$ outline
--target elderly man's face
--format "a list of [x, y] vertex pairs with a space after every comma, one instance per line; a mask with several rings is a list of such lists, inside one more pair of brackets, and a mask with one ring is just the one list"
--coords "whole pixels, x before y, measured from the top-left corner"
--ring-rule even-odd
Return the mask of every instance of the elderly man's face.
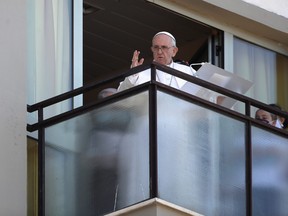
[[260, 109], [260, 110], [257, 111], [255, 117], [256, 119], [270, 124], [273, 125], [273, 119], [271, 113], [268, 112]]
[[176, 54], [178, 50], [178, 48], [174, 46], [173, 47], [172, 39], [168, 36], [164, 34], [160, 34], [160, 35], [155, 36], [152, 42], [152, 46], [151, 49], [153, 53], [153, 57], [156, 62], [166, 65], [170, 64], [172, 61], [172, 59]]

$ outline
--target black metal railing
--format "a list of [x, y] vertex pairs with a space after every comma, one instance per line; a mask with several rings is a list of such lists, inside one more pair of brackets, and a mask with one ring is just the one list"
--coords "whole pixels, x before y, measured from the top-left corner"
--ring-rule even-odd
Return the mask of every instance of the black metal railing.
[[[79, 115], [114, 102], [120, 101], [126, 98], [148, 90], [149, 92], [149, 118], [150, 168], [150, 197], [158, 197], [157, 156], [157, 98], [156, 93], [158, 90], [200, 106], [216, 112], [245, 122], [246, 128], [245, 134], [246, 176], [246, 216], [252, 216], [252, 155], [251, 128], [253, 125], [281, 136], [288, 138], [287, 131], [279, 129], [256, 120], [251, 115], [251, 111], [252, 107], [263, 109], [280, 116], [288, 118], [287, 113], [273, 108], [268, 105], [238, 93], [234, 92], [193, 76], [188, 75], [169, 67], [164, 66], [153, 61], [151, 64], [143, 65], [121, 73], [117, 76], [107, 80], [93, 83], [35, 104], [26, 106], [29, 113], [38, 112], [38, 122], [27, 125], [27, 131], [31, 132], [38, 131], [38, 139], [39, 173], [38, 177], [39, 185], [39, 216], [45, 215], [45, 128], [70, 119]], [[92, 103], [81, 106], [45, 119], [44, 116], [44, 109], [66, 100], [72, 99], [77, 96], [82, 95], [96, 88], [100, 88], [116, 81], [121, 81], [126, 77], [139, 72], [151, 68], [151, 81], [134, 87], [100, 100], [96, 100]], [[190, 94], [158, 82], [156, 79], [156, 70], [160, 70], [172, 75], [220, 94], [236, 100], [236, 101], [244, 103], [245, 110], [243, 114]]]

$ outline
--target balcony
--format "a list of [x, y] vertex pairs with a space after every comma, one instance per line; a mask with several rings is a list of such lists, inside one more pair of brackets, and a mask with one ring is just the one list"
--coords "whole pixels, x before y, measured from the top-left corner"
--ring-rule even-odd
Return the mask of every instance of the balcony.
[[[186, 75], [171, 68], [153, 63], [132, 69], [112, 79], [86, 86], [28, 107], [28, 113], [38, 112], [38, 122], [26, 126], [29, 132], [38, 131], [39, 163], [39, 215], [123, 215], [133, 215], [130, 211], [149, 206], [155, 210], [160, 206], [168, 208], [171, 215], [200, 215], [213, 216], [217, 215], [250, 216], [272, 215], [283, 216], [288, 214], [288, 156], [288, 132], [258, 121], [253, 118], [252, 109], [262, 108], [288, 118], [287, 114], [273, 109], [265, 104], [198, 78]], [[45, 108], [85, 93], [92, 89], [116, 80], [121, 80], [125, 77], [151, 67], [151, 81], [96, 101], [91, 103], [45, 119]], [[155, 77], [156, 69], [174, 75], [217, 95], [237, 101], [238, 109], [233, 109], [157, 82]], [[154, 210], [152, 215], [162, 215]]]

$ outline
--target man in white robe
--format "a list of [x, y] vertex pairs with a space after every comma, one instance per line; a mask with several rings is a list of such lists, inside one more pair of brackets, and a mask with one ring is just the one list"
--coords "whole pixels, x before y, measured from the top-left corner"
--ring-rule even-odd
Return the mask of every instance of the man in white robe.
[[[152, 42], [151, 50], [153, 54], [153, 61], [170, 67], [183, 72], [187, 74], [192, 75], [196, 74], [196, 71], [192, 68], [186, 65], [180, 64], [173, 61], [173, 56], [174, 58], [178, 51], [176, 44], [176, 40], [173, 35], [168, 32], [162, 31], [154, 35]], [[120, 83], [119, 88], [118, 86], [118, 91], [121, 91], [143, 83], [150, 81], [151, 69], [144, 70], [146, 71], [126, 77], [124, 81]], [[156, 76], [156, 80], [172, 87], [180, 89], [186, 82], [185, 80], [176, 77], [158, 70], [157, 71]], [[143, 64], [144, 60], [142, 57], [139, 61], [140, 50], [135, 50], [132, 59], [131, 68], [138, 66]]]
[[[149, 126], [148, 111], [148, 95], [144, 93], [144, 95], [134, 96], [138, 98], [136, 104], [132, 111], [139, 113], [132, 118], [126, 133], [122, 138], [120, 148], [118, 155], [119, 159], [118, 163], [119, 175], [118, 174], [119, 188], [116, 203], [116, 208], [118, 209], [149, 198], [149, 134], [148, 130]], [[159, 32], [153, 36], [151, 50], [153, 54], [153, 58], [155, 62], [165, 65], [190, 75], [195, 75], [196, 71], [187, 65], [177, 63], [172, 61], [178, 51], [174, 36], [167, 32]], [[175, 176], [169, 172], [164, 171], [166, 165], [163, 160], [164, 155], [161, 154], [162, 161], [159, 167], [161, 178], [161, 188], [171, 188], [165, 191], [168, 197], [175, 190], [170, 190], [173, 186], [179, 189], [180, 179], [183, 183], [183, 177]], [[146, 82], [150, 82], [151, 72], [151, 68], [136, 74], [126, 77], [124, 81], [119, 84], [118, 91], [121, 91]], [[174, 88], [180, 89], [187, 81], [161, 71], [157, 69], [156, 74], [156, 80]], [[163, 137], [163, 133], [167, 132], [166, 127], [171, 128], [169, 124], [177, 125], [174, 123], [176, 116], [165, 117], [167, 118], [158, 121], [158, 132], [160, 136], [159, 151], [163, 151], [165, 142], [167, 144], [169, 136]], [[191, 140], [182, 137], [185, 141], [182, 146], [181, 151], [176, 153], [172, 151], [168, 151], [165, 155], [164, 161], [173, 158], [176, 160], [183, 156], [182, 152], [187, 152], [187, 147], [186, 140]], [[132, 59], [131, 68], [136, 67], [143, 64], [144, 59], [139, 57], [141, 51], [135, 50]], [[187, 110], [185, 105], [184, 108], [178, 106], [178, 112], [182, 113]], [[182, 130], [178, 123], [178, 129], [182, 132], [187, 130]], [[183, 185], [183, 188], [190, 187], [187, 185]], [[167, 130], [172, 133], [178, 133], [174, 131]], [[183, 128], [187, 125], [183, 123]], [[165, 96], [163, 101], [165, 105]], [[188, 111], [194, 113], [191, 109]], [[131, 100], [135, 99], [132, 96]], [[166, 183], [165, 179], [169, 180]]]

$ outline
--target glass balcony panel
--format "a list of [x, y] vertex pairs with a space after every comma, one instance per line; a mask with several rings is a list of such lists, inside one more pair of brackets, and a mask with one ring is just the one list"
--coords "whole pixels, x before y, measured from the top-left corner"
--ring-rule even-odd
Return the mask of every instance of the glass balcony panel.
[[288, 156], [288, 140], [271, 132], [253, 126], [253, 150], [253, 164], [252, 168], [253, 172], [252, 180], [253, 190], [253, 215], [261, 216], [272, 215], [283, 216], [288, 214]]
[[46, 215], [88, 215], [100, 215], [117, 210], [144, 200], [149, 198], [149, 145], [148, 112], [147, 92], [102, 107], [50, 127], [46, 129], [46, 137], [45, 146], [46, 150], [45, 167], [46, 173], [45, 180], [46, 198], [45, 196]]
[[209, 215], [213, 216], [218, 215], [245, 215], [245, 125], [244, 123], [225, 116], [218, 113], [183, 100], [164, 93], [158, 92], [157, 100], [158, 118], [158, 177], [159, 197], [163, 199], [205, 215]]
[[[150, 198], [149, 193], [149, 130], [148, 93], [144, 92], [126, 99], [98, 108], [74, 118], [47, 128], [45, 134], [45, 215], [75, 216], [80, 215], [100, 215], [121, 209]], [[157, 103], [158, 197], [207, 216], [224, 215], [242, 216], [246, 215], [245, 148], [245, 123], [201, 106], [162, 92], [157, 91]], [[252, 135], [252, 142], [253, 214], [258, 216], [267, 215], [288, 215], [288, 180], [287, 163], [288, 143], [287, 138], [283, 138], [268, 131], [253, 126]]]

